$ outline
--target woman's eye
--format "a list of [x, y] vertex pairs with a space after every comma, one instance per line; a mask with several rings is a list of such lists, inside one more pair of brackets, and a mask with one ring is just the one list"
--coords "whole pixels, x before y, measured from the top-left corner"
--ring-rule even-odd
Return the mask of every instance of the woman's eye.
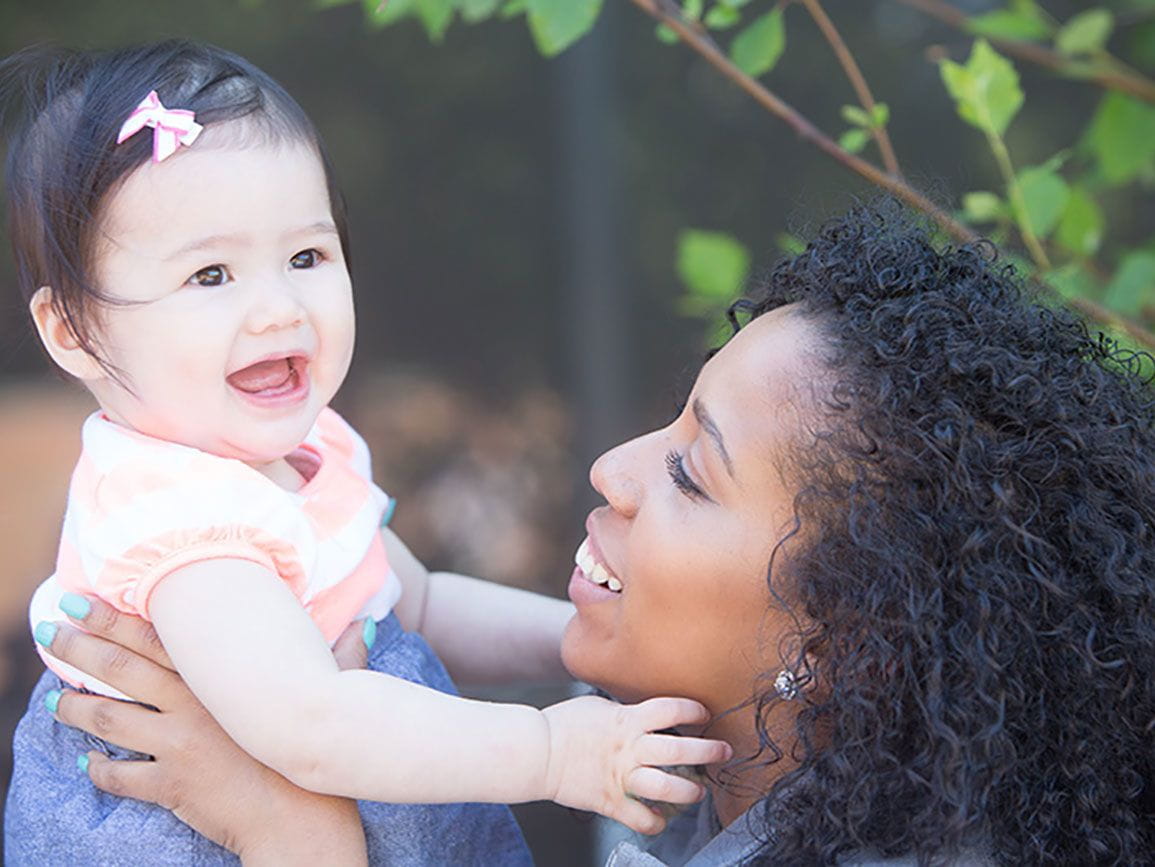
[[223, 285], [229, 281], [229, 275], [225, 266], [217, 264], [203, 268], [194, 273], [186, 282], [188, 284], [205, 287], [214, 287]]
[[323, 258], [322, 254], [318, 250], [310, 248], [296, 253], [290, 260], [290, 266], [295, 269], [307, 269], [312, 268], [319, 264]]
[[709, 496], [690, 478], [685, 469], [682, 455], [673, 450], [666, 454], [666, 467], [674, 486], [680, 491], [693, 499], [711, 500]]

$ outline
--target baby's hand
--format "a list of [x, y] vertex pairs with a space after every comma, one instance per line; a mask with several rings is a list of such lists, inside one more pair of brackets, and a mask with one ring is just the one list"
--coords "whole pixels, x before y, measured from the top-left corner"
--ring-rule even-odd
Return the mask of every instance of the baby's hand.
[[705, 792], [701, 785], [663, 770], [658, 766], [705, 765], [728, 760], [733, 753], [729, 745], [721, 741], [652, 733], [679, 725], [702, 725], [711, 717], [705, 707], [690, 699], [656, 698], [634, 705], [620, 705], [598, 697], [579, 697], [544, 709], [550, 730], [550, 746], [547, 782], [551, 799], [565, 806], [598, 812], [637, 831], [654, 835], [665, 828], [665, 820], [636, 798], [679, 804], [695, 803]]

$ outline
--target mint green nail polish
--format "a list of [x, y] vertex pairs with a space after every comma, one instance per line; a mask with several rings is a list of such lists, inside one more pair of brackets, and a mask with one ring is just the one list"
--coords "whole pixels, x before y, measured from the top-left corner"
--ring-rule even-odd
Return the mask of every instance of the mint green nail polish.
[[364, 622], [362, 634], [365, 645], [369, 650], [373, 647], [376, 639], [377, 631], [377, 625], [373, 618], [369, 616]]
[[35, 641], [44, 647], [50, 647], [57, 632], [58, 628], [56, 624], [51, 622], [43, 621], [35, 626], [34, 635]]
[[87, 617], [91, 610], [91, 604], [85, 597], [74, 593], [68, 592], [63, 595], [59, 603], [59, 608], [67, 615], [76, 619], [83, 619]]
[[390, 497], [381, 519], [380, 524], [381, 527], [388, 526], [392, 519], [396, 508], [397, 501], [394, 497]]
[[50, 713], [55, 714], [57, 710], [60, 699], [63, 691], [54, 689], [45, 694], [44, 701], [44, 705]]
[[89, 758], [87, 754], [82, 754], [78, 756], [76, 761], [77, 767], [82, 773], [87, 774], [89, 767]]

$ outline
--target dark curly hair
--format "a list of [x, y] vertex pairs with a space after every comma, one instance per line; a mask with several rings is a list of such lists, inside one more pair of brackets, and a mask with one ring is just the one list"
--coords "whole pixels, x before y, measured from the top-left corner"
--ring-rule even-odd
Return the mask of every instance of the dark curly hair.
[[[924, 864], [974, 851], [1008, 864], [1137, 864], [1155, 861], [1151, 784], [1155, 781], [1155, 448], [1152, 388], [1141, 372], [1147, 356], [1122, 350], [1064, 309], [1039, 301], [987, 243], [937, 250], [925, 228], [892, 202], [863, 206], [828, 224], [801, 254], [780, 263], [731, 315], [755, 315], [791, 303], [824, 336], [826, 372], [814, 428], [797, 449], [796, 552], [780, 543], [771, 571], [771, 589], [789, 601], [801, 624], [793, 639], [811, 661], [813, 683], [796, 722], [798, 768], [780, 778], [763, 804], [771, 834], [760, 857], [773, 864], [829, 864], [852, 852], [915, 856]], [[755, 699], [764, 744], [771, 756], [780, 754], [767, 733], [766, 715], [779, 699], [769, 687]]]

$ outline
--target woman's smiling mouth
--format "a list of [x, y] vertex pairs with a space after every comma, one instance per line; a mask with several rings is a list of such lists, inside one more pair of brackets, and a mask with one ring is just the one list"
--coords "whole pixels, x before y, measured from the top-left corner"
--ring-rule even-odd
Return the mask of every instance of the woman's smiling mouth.
[[620, 593], [622, 589], [622, 582], [602, 563], [598, 561], [593, 552], [588, 536], [580, 545], [575, 555], [575, 563], [585, 579], [595, 584], [602, 586], [615, 593]]

